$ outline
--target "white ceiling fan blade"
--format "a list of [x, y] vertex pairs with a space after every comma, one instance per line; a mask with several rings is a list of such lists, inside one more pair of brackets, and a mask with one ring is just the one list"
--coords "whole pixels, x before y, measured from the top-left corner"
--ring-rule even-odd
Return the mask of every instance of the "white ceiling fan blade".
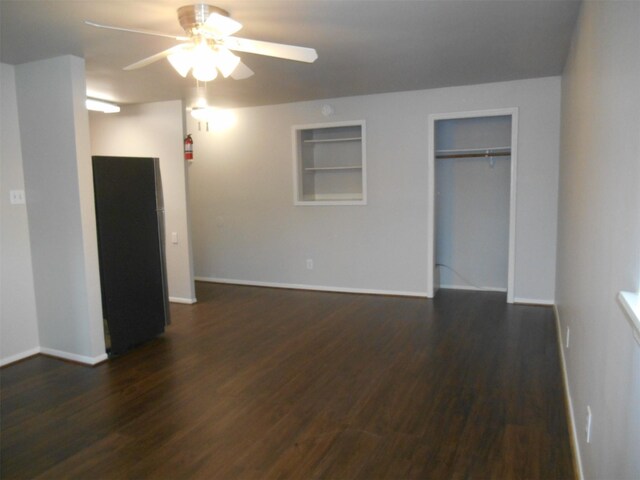
[[88, 21], [83, 22], [88, 25], [93, 27], [126, 32], [131, 33], [141, 34], [169, 38], [181, 41], [187, 41], [191, 38], [184, 36], [179, 36], [157, 32], [149, 31], [148, 30], [132, 29], [114, 26], [104, 25]]
[[242, 24], [228, 17], [213, 11], [208, 17], [204, 25], [208, 32], [210, 32], [214, 37], [219, 38], [226, 37], [235, 33], [242, 28]]
[[221, 40], [223, 45], [232, 50], [255, 54], [263, 55], [309, 63], [314, 62], [318, 57], [317, 52], [312, 48], [302, 47], [275, 43], [255, 40], [246, 39], [235, 37], [228, 37]]
[[144, 67], [150, 64], [160, 60], [174, 53], [181, 51], [190, 46], [189, 44], [180, 44], [155, 54], [125, 67], [124, 66], [124, 70], [132, 70]]
[[239, 63], [230, 76], [236, 80], [240, 80], [248, 78], [254, 75], [254, 72], [241, 61]]

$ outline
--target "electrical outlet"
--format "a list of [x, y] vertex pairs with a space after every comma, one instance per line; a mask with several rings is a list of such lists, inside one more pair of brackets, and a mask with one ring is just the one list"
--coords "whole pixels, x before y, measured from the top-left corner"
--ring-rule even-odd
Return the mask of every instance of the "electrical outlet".
[[313, 259], [307, 259], [306, 261], [306, 265], [307, 269], [312, 270], [314, 268], [314, 264]]
[[587, 411], [585, 427], [586, 441], [586, 443], [590, 443], [591, 437], [592, 416], [592, 412], [591, 411], [590, 406], [587, 406]]
[[569, 348], [570, 336], [570, 328], [567, 326], [565, 341], [566, 339], [566, 346], [567, 350]]
[[24, 204], [26, 203], [25, 198], [25, 194], [24, 190], [10, 190], [10, 204], [15, 205], [19, 205]]

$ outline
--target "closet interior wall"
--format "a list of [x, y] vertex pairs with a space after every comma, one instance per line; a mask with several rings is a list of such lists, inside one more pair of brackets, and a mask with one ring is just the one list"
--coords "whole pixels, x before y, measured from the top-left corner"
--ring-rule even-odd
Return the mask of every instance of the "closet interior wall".
[[[511, 116], [491, 116], [484, 117], [438, 120], [435, 126], [435, 147], [436, 151], [435, 170], [435, 256], [441, 288], [476, 289], [484, 290], [507, 291], [509, 238], [510, 178]], [[478, 156], [489, 150], [497, 155]]]

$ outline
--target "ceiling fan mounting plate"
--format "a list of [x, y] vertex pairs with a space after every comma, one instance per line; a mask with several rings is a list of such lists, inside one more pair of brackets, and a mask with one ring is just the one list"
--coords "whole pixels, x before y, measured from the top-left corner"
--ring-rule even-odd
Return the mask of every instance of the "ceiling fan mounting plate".
[[195, 4], [191, 5], [186, 5], [181, 7], [177, 10], [179, 22], [182, 27], [187, 33], [191, 33], [205, 23], [212, 13], [216, 13], [222, 16], [230, 18], [230, 13], [221, 8], [207, 4]]

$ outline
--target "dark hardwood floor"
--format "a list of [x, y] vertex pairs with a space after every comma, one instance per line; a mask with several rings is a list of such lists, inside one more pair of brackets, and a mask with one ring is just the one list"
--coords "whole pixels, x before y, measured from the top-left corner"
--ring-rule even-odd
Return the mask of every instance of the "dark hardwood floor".
[[165, 335], [123, 356], [92, 368], [40, 356], [1, 369], [1, 478], [158, 479], [205, 478], [209, 479], [310, 478], [349, 479], [450, 479], [483, 478], [574, 479], [552, 309], [543, 307], [507, 305], [503, 294], [453, 291], [441, 291], [435, 300], [283, 290], [199, 283], [197, 305], [171, 305], [173, 322]]

